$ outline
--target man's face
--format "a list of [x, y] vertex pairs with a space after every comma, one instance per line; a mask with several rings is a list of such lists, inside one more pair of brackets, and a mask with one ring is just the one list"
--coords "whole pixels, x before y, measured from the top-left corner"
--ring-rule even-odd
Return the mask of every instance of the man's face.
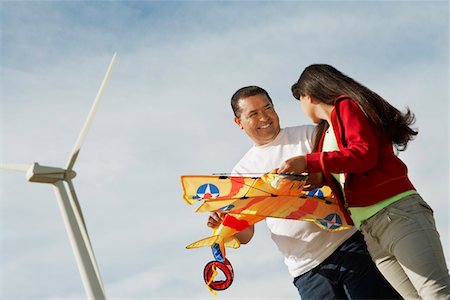
[[257, 146], [269, 143], [274, 140], [280, 131], [279, 118], [272, 105], [264, 94], [259, 94], [257, 95], [240, 99], [238, 103], [240, 110], [240, 114], [239, 118], [235, 117], [235, 122], [253, 141]]

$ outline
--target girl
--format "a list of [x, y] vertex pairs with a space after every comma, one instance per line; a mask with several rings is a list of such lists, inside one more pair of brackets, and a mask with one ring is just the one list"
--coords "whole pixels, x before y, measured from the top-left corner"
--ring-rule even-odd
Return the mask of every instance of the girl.
[[408, 110], [403, 114], [374, 92], [329, 65], [311, 65], [304, 70], [299, 79], [292, 87], [293, 96], [300, 101], [302, 109], [317, 125], [315, 153], [294, 157], [286, 161], [279, 169], [278, 173], [298, 174], [304, 172], [314, 173], [323, 172], [326, 183], [331, 186], [336, 196], [347, 210], [356, 227], [363, 232], [371, 256], [384, 276], [405, 299], [450, 299], [450, 280], [439, 236], [435, 224], [432, 210], [416, 191], [407, 175], [407, 168], [394, 152], [394, 147], [401, 151], [405, 150], [409, 141], [418, 133], [410, 127], [415, 121], [414, 115]]

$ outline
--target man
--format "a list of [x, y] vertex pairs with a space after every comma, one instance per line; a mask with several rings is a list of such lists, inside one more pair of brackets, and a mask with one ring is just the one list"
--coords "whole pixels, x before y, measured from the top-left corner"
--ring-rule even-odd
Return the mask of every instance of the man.
[[[302, 299], [402, 299], [382, 276], [369, 256], [362, 234], [354, 229], [337, 232], [329, 232], [321, 229], [311, 222], [271, 218], [266, 218], [266, 222], [271, 234], [272, 238], [285, 258], [285, 262]], [[254, 144], [233, 169], [232, 173], [242, 174], [249, 173], [264, 173], [279, 167], [287, 158], [311, 152], [314, 126], [299, 126], [280, 129], [279, 119], [269, 95], [264, 89], [256, 86], [250, 86], [239, 89], [232, 97], [231, 104], [235, 115], [234, 122], [244, 131]], [[235, 235], [244, 245], [250, 241], [254, 233], [254, 225]], [[212, 212], [208, 220], [208, 226], [213, 228], [219, 225], [225, 215]], [[315, 183], [310, 181], [314, 188]]]

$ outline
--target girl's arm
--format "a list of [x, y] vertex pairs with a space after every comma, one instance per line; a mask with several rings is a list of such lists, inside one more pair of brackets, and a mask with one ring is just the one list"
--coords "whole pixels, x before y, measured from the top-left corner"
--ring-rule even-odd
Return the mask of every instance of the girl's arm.
[[[340, 144], [347, 145], [338, 151], [315, 153], [306, 155], [306, 164], [309, 172], [316, 172], [321, 171], [325, 173], [362, 173], [371, 169], [376, 166], [378, 158], [379, 149], [381, 140], [380, 132], [368, 119], [357, 103], [349, 99], [338, 102], [335, 108], [335, 113], [332, 121], [334, 126], [340, 126], [343, 133], [343, 137], [336, 136], [339, 145]], [[337, 136], [339, 130], [335, 130]]]
[[[380, 142], [380, 131], [371, 124], [356, 102], [352, 100], [344, 100], [337, 103], [332, 117], [333, 127], [339, 126], [341, 130], [334, 130], [338, 144], [346, 144], [345, 148], [341, 147], [340, 151], [322, 152], [311, 153], [304, 156], [297, 156], [289, 159], [279, 168], [278, 173], [299, 174], [306, 171], [310, 173], [322, 172], [323, 173], [362, 173], [376, 166], [378, 157]], [[343, 137], [338, 136], [339, 132], [344, 132]]]

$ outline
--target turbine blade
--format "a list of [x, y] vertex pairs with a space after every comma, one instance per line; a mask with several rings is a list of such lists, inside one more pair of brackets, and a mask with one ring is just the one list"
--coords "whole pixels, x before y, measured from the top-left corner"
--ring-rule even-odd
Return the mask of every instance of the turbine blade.
[[81, 212], [79, 204], [74, 195], [73, 185], [68, 188], [64, 181], [56, 181], [53, 185], [59, 204], [61, 212], [69, 238], [78, 266], [86, 294], [88, 300], [106, 299], [103, 285], [95, 259], [90, 241], [88, 237], [85, 225], [80, 214]]
[[34, 165], [32, 164], [6, 164], [0, 163], [0, 169], [9, 170], [15, 171], [26, 172]]
[[66, 181], [69, 187], [69, 192], [70, 190], [69, 196], [77, 214], [79, 218], [79, 220], [81, 224], [84, 228], [84, 235], [88, 246], [87, 249], [90, 257], [93, 262], [93, 266], [97, 277], [100, 283], [102, 281], [99, 269], [98, 270], [98, 265], [96, 261], [94, 253], [86, 225], [79, 201], [77, 196], [75, 190], [72, 180], [68, 180]]
[[116, 53], [114, 53], [108, 68], [98, 92], [84, 125], [76, 142], [66, 168], [68, 170], [72, 170], [82, 146], [82, 145], [89, 130], [100, 102], [105, 88], [109, 80], [110, 74], [116, 58]]

